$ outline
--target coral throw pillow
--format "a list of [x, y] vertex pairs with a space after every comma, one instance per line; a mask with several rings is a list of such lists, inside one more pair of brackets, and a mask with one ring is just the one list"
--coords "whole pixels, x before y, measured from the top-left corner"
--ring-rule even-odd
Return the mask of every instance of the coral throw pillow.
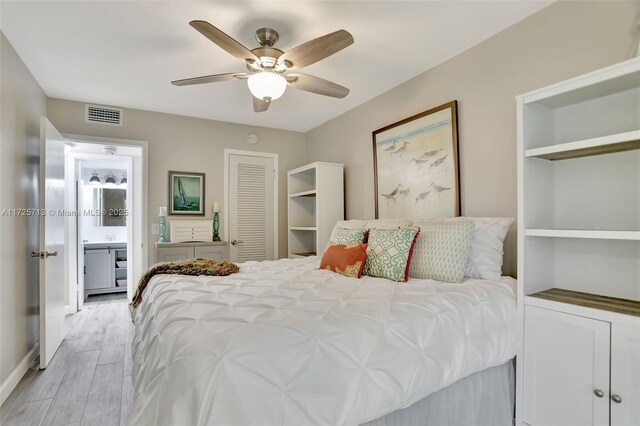
[[360, 278], [364, 268], [367, 256], [366, 252], [367, 248], [367, 244], [358, 244], [349, 246], [343, 245], [330, 245], [325, 252], [321, 261], [320, 268], [329, 270], [348, 277]]

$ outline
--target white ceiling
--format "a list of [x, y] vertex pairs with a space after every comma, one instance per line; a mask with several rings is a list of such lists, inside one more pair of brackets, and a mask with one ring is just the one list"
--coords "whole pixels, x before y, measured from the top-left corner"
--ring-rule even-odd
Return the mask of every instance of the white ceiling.
[[[1, 29], [49, 97], [178, 114], [262, 126], [301, 131], [307, 131], [345, 112], [450, 58], [548, 5], [551, 1], [334, 1], [242, 2], [126, 1], [14, 2], [3, 0], [1, 4]], [[187, 24], [192, 19], [207, 20], [250, 48], [258, 46], [252, 35], [256, 29], [267, 26], [280, 32], [279, 48], [286, 50], [308, 40], [342, 28], [351, 32], [355, 40], [353, 45], [331, 57], [308, 67], [303, 71], [349, 87], [352, 92], [344, 99], [335, 99], [290, 89], [264, 113], [253, 113], [250, 93], [244, 80], [189, 87], [173, 87], [170, 80], [203, 75], [244, 70], [244, 64], [215, 45]]]

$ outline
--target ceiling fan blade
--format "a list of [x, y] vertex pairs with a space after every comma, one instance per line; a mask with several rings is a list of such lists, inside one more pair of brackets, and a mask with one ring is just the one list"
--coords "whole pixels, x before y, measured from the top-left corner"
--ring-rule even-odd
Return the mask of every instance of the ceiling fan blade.
[[205, 76], [184, 79], [172, 81], [171, 84], [177, 86], [181, 86], [203, 84], [218, 82], [227, 81], [235, 79], [241, 79], [249, 77], [247, 73], [226, 73], [224, 74], [217, 74]]
[[271, 103], [267, 101], [259, 99], [254, 96], [253, 99], [253, 104], [254, 112], [259, 113], [257, 112], [262, 112], [267, 111]]
[[238, 59], [245, 61], [259, 61], [259, 58], [247, 48], [237, 41], [222, 31], [206, 21], [198, 20], [190, 21], [190, 25], [210, 40], [229, 53]]
[[305, 67], [328, 57], [353, 44], [354, 40], [352, 35], [345, 30], [339, 30], [337, 31], [309, 41], [291, 49], [279, 57], [278, 62], [280, 65], [286, 60], [292, 64], [292, 69]]
[[297, 89], [315, 93], [318, 94], [338, 98], [344, 98], [349, 94], [350, 90], [347, 88], [327, 80], [307, 74], [297, 73], [291, 73], [286, 76], [289, 86], [293, 87]]

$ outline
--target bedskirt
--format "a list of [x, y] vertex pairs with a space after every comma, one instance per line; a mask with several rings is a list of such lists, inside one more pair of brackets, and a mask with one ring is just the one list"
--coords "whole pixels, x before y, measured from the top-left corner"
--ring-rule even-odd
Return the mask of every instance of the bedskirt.
[[483, 370], [458, 381], [443, 389], [428, 396], [406, 408], [398, 410], [360, 426], [454, 426], [511, 426], [514, 417], [515, 395], [515, 372], [514, 361], [512, 360], [502, 365]]

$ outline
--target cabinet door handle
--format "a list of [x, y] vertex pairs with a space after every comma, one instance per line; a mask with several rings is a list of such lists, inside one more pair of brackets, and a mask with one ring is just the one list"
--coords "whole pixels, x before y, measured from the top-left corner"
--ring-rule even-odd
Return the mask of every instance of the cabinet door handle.
[[622, 399], [620, 395], [614, 394], [611, 397], [612, 401], [619, 404], [622, 402]]
[[594, 392], [595, 396], [599, 398], [603, 398], [604, 396], [604, 391], [600, 389], [595, 389]]

